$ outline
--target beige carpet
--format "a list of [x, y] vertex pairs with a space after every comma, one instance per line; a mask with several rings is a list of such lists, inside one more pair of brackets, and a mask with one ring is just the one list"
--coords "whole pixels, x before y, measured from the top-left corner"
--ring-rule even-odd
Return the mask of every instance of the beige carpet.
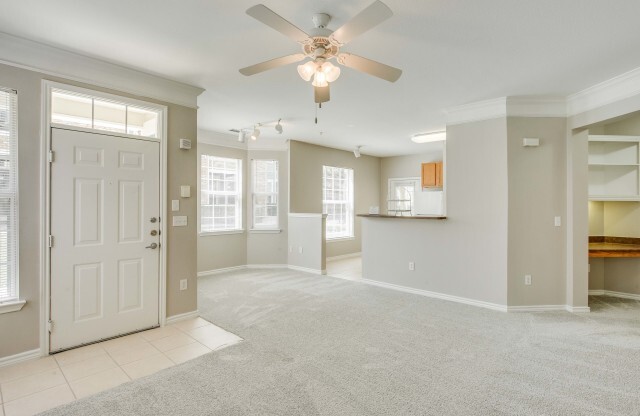
[[640, 415], [640, 302], [601, 297], [592, 299], [592, 314], [548, 313], [501, 313], [333, 278], [283, 270], [249, 270], [204, 278], [199, 281], [199, 307], [203, 317], [244, 338], [245, 342], [49, 412], [50, 415], [410, 415]]

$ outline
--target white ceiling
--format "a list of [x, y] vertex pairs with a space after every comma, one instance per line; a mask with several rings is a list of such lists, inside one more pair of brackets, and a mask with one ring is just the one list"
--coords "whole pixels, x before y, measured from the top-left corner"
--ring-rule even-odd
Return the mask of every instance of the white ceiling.
[[[24, 0], [3, 2], [0, 23], [0, 31], [206, 88], [199, 100], [198, 128], [218, 132], [282, 118], [285, 129], [284, 137], [350, 150], [361, 144], [363, 154], [390, 155], [422, 152], [425, 148], [408, 140], [411, 134], [444, 128], [443, 108], [501, 96], [528, 95], [566, 96], [640, 66], [640, 40], [637, 23], [640, 10], [639, 0], [534, 0], [384, 0], [395, 16], [346, 45], [343, 49], [405, 70], [399, 81], [391, 83], [344, 68], [341, 77], [332, 84], [331, 99], [318, 113], [319, 123], [315, 126], [312, 87], [298, 77], [295, 64], [250, 77], [240, 75], [238, 68], [300, 51], [297, 44], [245, 14], [245, 10], [261, 0], [184, 0], [180, 1], [132, 0]], [[264, 4], [302, 29], [312, 29], [311, 14], [324, 11], [334, 17], [328, 28], [335, 29], [370, 4], [372, 0], [263, 0]], [[259, 140], [276, 140], [275, 130], [265, 128]]]

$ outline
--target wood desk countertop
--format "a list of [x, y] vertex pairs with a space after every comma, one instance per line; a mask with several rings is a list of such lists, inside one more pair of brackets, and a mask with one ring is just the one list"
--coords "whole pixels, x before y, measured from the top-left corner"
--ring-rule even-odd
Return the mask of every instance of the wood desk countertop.
[[594, 237], [589, 236], [589, 258], [619, 258], [640, 257], [640, 238], [608, 237], [610, 236], [602, 237], [598, 236]]

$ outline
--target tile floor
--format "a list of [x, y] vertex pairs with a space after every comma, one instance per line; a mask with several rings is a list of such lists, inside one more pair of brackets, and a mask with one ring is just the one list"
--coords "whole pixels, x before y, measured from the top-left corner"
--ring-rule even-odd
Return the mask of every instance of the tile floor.
[[212, 351], [240, 342], [241, 338], [218, 327], [201, 318], [182, 321], [163, 327], [83, 347], [42, 358], [0, 368], [0, 416], [32, 415], [71, 401], [85, 397], [189, 360]]
[[327, 275], [342, 278], [349, 280], [357, 280], [362, 279], [362, 260], [360, 256], [350, 258], [334, 260], [328, 260], [326, 263]]

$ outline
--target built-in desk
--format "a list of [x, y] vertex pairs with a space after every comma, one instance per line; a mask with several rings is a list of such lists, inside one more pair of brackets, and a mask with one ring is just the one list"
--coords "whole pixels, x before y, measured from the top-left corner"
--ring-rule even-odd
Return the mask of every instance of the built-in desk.
[[617, 258], [640, 257], [640, 238], [615, 237], [603, 236], [589, 236], [589, 258]]

